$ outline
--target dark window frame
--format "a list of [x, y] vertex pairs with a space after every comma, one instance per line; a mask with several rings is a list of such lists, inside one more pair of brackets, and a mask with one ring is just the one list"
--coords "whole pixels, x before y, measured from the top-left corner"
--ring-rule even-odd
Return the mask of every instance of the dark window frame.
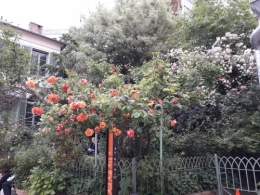
[[42, 75], [43, 77], [45, 74], [45, 68], [41, 68], [41, 66], [47, 64], [47, 62], [49, 54], [50, 53], [46, 52], [36, 49], [32, 48], [31, 55], [31, 63], [30, 74]]

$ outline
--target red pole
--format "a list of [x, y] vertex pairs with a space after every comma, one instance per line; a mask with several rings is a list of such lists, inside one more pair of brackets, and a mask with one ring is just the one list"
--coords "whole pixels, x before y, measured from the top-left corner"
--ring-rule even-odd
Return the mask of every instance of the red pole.
[[106, 164], [106, 184], [105, 195], [118, 195], [118, 191], [117, 174], [118, 154], [118, 149], [117, 138], [113, 136], [115, 135], [110, 130], [109, 128], [107, 131], [107, 145]]

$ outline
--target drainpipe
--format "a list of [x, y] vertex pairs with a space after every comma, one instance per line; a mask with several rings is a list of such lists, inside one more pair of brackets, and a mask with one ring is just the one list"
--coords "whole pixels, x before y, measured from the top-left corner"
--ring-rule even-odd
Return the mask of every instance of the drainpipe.
[[258, 72], [258, 76], [259, 82], [260, 84], [260, 0], [251, 0], [249, 1], [251, 9], [253, 13], [259, 24], [259, 25], [253, 32], [250, 37], [250, 42], [253, 47], [255, 50], [255, 55], [257, 66]]

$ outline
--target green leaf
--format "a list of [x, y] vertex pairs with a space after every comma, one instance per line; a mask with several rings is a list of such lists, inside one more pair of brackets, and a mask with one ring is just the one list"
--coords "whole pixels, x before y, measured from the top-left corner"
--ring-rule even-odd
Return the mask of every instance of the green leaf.
[[135, 112], [134, 114], [134, 118], [139, 118], [141, 114], [140, 112]]

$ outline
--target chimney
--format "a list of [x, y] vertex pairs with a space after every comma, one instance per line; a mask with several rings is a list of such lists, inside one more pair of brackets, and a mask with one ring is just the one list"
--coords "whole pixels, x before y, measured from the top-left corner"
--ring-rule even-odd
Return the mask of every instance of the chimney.
[[38, 34], [42, 34], [43, 26], [37, 24], [32, 22], [30, 22], [29, 25], [29, 29], [30, 31]]

